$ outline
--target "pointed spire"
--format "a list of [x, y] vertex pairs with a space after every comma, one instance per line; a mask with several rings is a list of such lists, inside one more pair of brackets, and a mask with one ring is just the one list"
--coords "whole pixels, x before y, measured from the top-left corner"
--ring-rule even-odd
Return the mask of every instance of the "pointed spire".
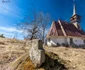
[[77, 14], [76, 13], [76, 9], [75, 0], [73, 0], [74, 4], [73, 5], [73, 15]]

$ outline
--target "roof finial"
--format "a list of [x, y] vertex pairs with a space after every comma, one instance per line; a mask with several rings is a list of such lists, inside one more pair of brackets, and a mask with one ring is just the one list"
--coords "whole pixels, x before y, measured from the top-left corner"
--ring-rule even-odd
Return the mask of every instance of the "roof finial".
[[73, 15], [77, 14], [76, 13], [76, 9], [75, 0], [73, 0], [74, 4], [73, 5]]

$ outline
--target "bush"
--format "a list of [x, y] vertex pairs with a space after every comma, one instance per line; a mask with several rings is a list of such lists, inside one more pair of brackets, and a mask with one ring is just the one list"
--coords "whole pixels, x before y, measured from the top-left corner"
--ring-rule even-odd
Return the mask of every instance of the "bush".
[[3, 34], [0, 35], [1, 38], [5, 38]]
[[57, 45], [57, 46], [61, 46], [58, 42]]
[[63, 43], [62, 46], [67, 47], [70, 45]]

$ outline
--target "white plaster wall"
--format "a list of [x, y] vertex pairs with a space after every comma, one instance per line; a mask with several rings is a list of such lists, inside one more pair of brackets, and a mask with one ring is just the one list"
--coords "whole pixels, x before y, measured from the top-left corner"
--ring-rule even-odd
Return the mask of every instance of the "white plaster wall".
[[[81, 38], [79, 38], [73, 37], [73, 43], [77, 45], [84, 45], [84, 40]], [[67, 41], [69, 45], [70, 43], [70, 38], [67, 38]]]
[[57, 45], [57, 43], [61, 45], [61, 44], [66, 43], [66, 38], [51, 38], [50, 41], [47, 41], [47, 45], [52, 46], [53, 45]]
[[77, 29], [78, 27], [78, 22], [76, 22], [74, 23], [73, 24]]
[[[63, 43], [67, 44], [67, 42], [70, 46], [70, 38], [65, 38], [61, 37], [63, 38], [51, 38], [49, 42], [48, 40], [47, 43], [48, 46], [57, 45], [58, 42], [61, 46]], [[79, 38], [73, 37], [73, 43], [77, 45], [84, 45], [84, 40], [81, 38]]]
[[73, 38], [73, 43], [77, 45], [84, 45], [84, 40], [81, 38]]
[[70, 44], [70, 38], [67, 38], [67, 43]]

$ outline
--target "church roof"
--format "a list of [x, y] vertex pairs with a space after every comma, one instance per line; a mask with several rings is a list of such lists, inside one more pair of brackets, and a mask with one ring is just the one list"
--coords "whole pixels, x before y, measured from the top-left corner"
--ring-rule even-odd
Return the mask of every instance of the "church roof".
[[72, 24], [65, 21], [58, 20], [58, 22], [54, 21], [52, 24], [50, 29], [47, 35], [47, 37], [54, 36], [68, 36], [81, 37], [85, 37], [85, 33], [81, 28], [79, 29], [77, 28]]

